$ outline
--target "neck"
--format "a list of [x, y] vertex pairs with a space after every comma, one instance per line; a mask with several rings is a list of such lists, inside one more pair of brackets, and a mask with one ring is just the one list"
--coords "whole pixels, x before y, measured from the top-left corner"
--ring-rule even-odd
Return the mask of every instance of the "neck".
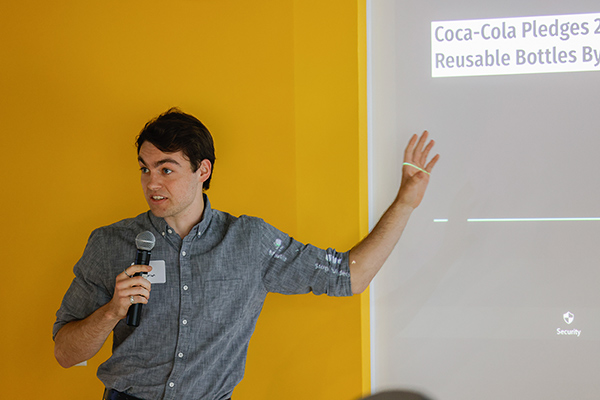
[[194, 226], [202, 220], [202, 212], [200, 216], [193, 222], [186, 223], [178, 220], [174, 220], [166, 218], [165, 219], [168, 225], [172, 227], [175, 231], [181, 238], [185, 238], [190, 232]]
[[174, 229], [177, 234], [182, 238], [186, 237], [190, 232], [195, 225], [196, 225], [202, 220], [204, 211], [204, 200], [202, 195], [200, 195], [200, 199], [196, 205], [197, 206], [192, 208], [184, 214], [179, 214], [175, 216], [169, 217], [165, 217], [165, 220], [169, 226]]

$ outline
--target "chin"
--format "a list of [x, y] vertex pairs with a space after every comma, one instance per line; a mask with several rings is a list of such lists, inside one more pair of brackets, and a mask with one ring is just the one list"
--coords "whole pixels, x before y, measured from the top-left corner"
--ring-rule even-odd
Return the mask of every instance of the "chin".
[[150, 211], [152, 212], [154, 216], [161, 218], [163, 218], [165, 217], [167, 213], [163, 210], [157, 209], [153, 207], [150, 207]]

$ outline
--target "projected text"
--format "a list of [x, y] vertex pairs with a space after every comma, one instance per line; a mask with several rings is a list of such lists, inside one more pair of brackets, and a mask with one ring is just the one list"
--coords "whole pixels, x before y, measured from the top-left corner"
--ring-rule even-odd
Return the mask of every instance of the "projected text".
[[432, 77], [521, 74], [584, 71], [600, 71], [600, 13], [496, 19], [452, 21], [437, 21], [431, 23]]

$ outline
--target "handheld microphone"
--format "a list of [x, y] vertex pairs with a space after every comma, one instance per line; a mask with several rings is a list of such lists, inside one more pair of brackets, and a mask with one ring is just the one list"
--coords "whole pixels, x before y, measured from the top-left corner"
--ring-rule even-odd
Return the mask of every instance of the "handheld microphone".
[[[137, 235], [135, 241], [137, 249], [135, 264], [138, 265], [149, 265], [150, 261], [151, 251], [155, 245], [155, 236], [149, 231], [144, 231]], [[129, 326], [138, 327], [141, 319], [142, 304], [136, 303], [131, 305], [127, 312], [126, 322]], [[141, 276], [140, 271], [133, 276]]]

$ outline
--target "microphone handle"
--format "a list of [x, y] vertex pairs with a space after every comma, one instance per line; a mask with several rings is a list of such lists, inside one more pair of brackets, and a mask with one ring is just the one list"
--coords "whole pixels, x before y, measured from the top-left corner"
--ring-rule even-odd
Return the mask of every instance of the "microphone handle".
[[[136, 303], [131, 305], [129, 309], [127, 314], [126, 321], [127, 325], [134, 327], [139, 326], [141, 318], [142, 304]], [[135, 265], [149, 265], [151, 252], [146, 250], [141, 250], [137, 250]], [[139, 272], [133, 275], [136, 276], [142, 276]]]

